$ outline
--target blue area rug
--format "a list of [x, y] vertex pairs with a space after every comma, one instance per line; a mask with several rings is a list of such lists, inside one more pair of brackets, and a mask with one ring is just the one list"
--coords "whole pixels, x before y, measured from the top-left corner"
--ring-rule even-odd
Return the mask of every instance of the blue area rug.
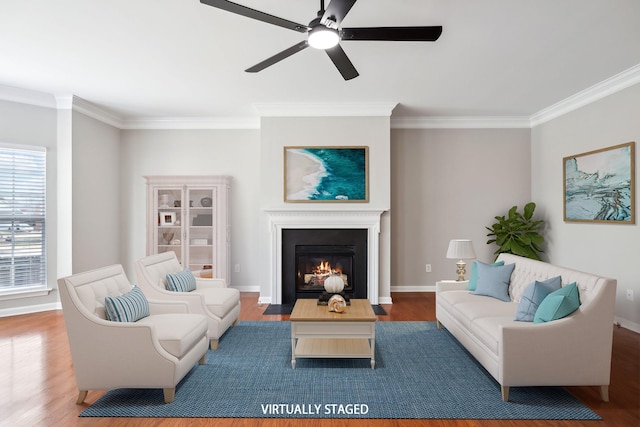
[[83, 417], [121, 417], [344, 418], [431, 419], [499, 419], [600, 420], [598, 416], [561, 387], [511, 387], [509, 402], [502, 402], [499, 384], [468, 354], [446, 330], [438, 330], [433, 322], [377, 322], [376, 327], [376, 369], [372, 370], [368, 359], [297, 359], [296, 370], [291, 368], [290, 322], [260, 322], [241, 322], [224, 335], [217, 351], [209, 351], [206, 365], [195, 367], [177, 387], [174, 403], [164, 404], [162, 390], [122, 389], [110, 391], [79, 415]]

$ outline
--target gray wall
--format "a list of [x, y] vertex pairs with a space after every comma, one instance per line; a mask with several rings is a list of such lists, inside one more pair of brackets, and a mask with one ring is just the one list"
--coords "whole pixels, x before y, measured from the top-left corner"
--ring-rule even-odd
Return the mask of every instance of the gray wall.
[[116, 128], [80, 113], [74, 111], [72, 126], [72, 210], [73, 223], [72, 248], [73, 259], [72, 268], [75, 273], [113, 264], [120, 263], [120, 250], [121, 228], [119, 179], [120, 175], [119, 153], [120, 143], [120, 131]]
[[[440, 129], [404, 130], [396, 129], [391, 133], [391, 183], [392, 219], [391, 223], [392, 283], [395, 290], [418, 290], [428, 286], [432, 288], [437, 280], [456, 279], [455, 260], [446, 259], [446, 253], [449, 240], [459, 238], [472, 238], [478, 259], [487, 262], [493, 259], [496, 247], [487, 245], [485, 226], [492, 225], [495, 215], [504, 215], [513, 204], [521, 207], [531, 200], [530, 145], [530, 129]], [[426, 263], [432, 264], [432, 273], [426, 273]]]
[[[258, 287], [261, 279], [257, 246], [260, 187], [260, 143], [258, 130], [123, 130], [120, 149], [121, 235], [121, 259], [130, 280], [135, 281], [133, 263], [136, 259], [146, 256], [146, 183], [144, 176], [153, 175], [232, 175], [231, 192], [231, 284], [241, 290], [249, 286]], [[240, 273], [234, 270], [234, 264], [240, 264]]]
[[[532, 131], [532, 193], [534, 198], [540, 201], [545, 212], [551, 237], [548, 246], [548, 255], [554, 263], [615, 278], [618, 282], [616, 305], [616, 316], [623, 326], [640, 332], [640, 273], [637, 265], [640, 258], [640, 218], [638, 214], [638, 199], [637, 161], [640, 139], [640, 121], [637, 116], [640, 109], [640, 85], [635, 85], [561, 117], [536, 127]], [[636, 141], [636, 186], [635, 191], [636, 225], [587, 223], [567, 223], [563, 221], [563, 157], [570, 156], [623, 143]], [[633, 302], [626, 300], [626, 289], [633, 289], [635, 298]]]

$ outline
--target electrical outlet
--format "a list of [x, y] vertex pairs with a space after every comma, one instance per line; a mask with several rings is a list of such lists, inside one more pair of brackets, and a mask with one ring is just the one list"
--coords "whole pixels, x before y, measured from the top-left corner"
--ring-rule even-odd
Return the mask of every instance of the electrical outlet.
[[235, 264], [234, 268], [234, 272], [239, 273], [240, 271], [240, 264]]
[[631, 289], [627, 289], [626, 292], [626, 296], [627, 300], [632, 301], [634, 301], [634, 291]]
[[429, 273], [432, 271], [431, 268], [431, 264], [426, 264], [426, 272]]

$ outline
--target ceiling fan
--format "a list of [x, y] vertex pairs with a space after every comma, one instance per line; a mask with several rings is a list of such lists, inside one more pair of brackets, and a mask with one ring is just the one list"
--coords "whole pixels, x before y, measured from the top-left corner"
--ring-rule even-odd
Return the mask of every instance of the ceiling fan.
[[332, 61], [345, 80], [353, 79], [359, 74], [340, 45], [339, 41], [436, 41], [442, 33], [442, 26], [376, 27], [340, 28], [341, 23], [354, 4], [357, 0], [332, 0], [325, 9], [324, 0], [320, 0], [320, 9], [316, 17], [307, 25], [300, 24], [262, 12], [225, 0], [201, 0], [201, 3], [233, 13], [292, 30], [307, 34], [307, 39], [245, 70], [247, 72], [258, 72], [310, 46], [320, 49], [325, 50]]

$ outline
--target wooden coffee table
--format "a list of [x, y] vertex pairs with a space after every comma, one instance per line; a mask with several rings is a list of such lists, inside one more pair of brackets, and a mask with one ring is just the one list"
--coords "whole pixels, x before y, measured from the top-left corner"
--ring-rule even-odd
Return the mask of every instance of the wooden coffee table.
[[291, 365], [294, 370], [297, 358], [371, 358], [371, 368], [375, 369], [375, 323], [377, 319], [369, 301], [365, 299], [352, 299], [350, 304], [343, 313], [330, 312], [326, 305], [317, 305], [317, 299], [298, 299], [290, 316], [291, 328], [292, 356]]

